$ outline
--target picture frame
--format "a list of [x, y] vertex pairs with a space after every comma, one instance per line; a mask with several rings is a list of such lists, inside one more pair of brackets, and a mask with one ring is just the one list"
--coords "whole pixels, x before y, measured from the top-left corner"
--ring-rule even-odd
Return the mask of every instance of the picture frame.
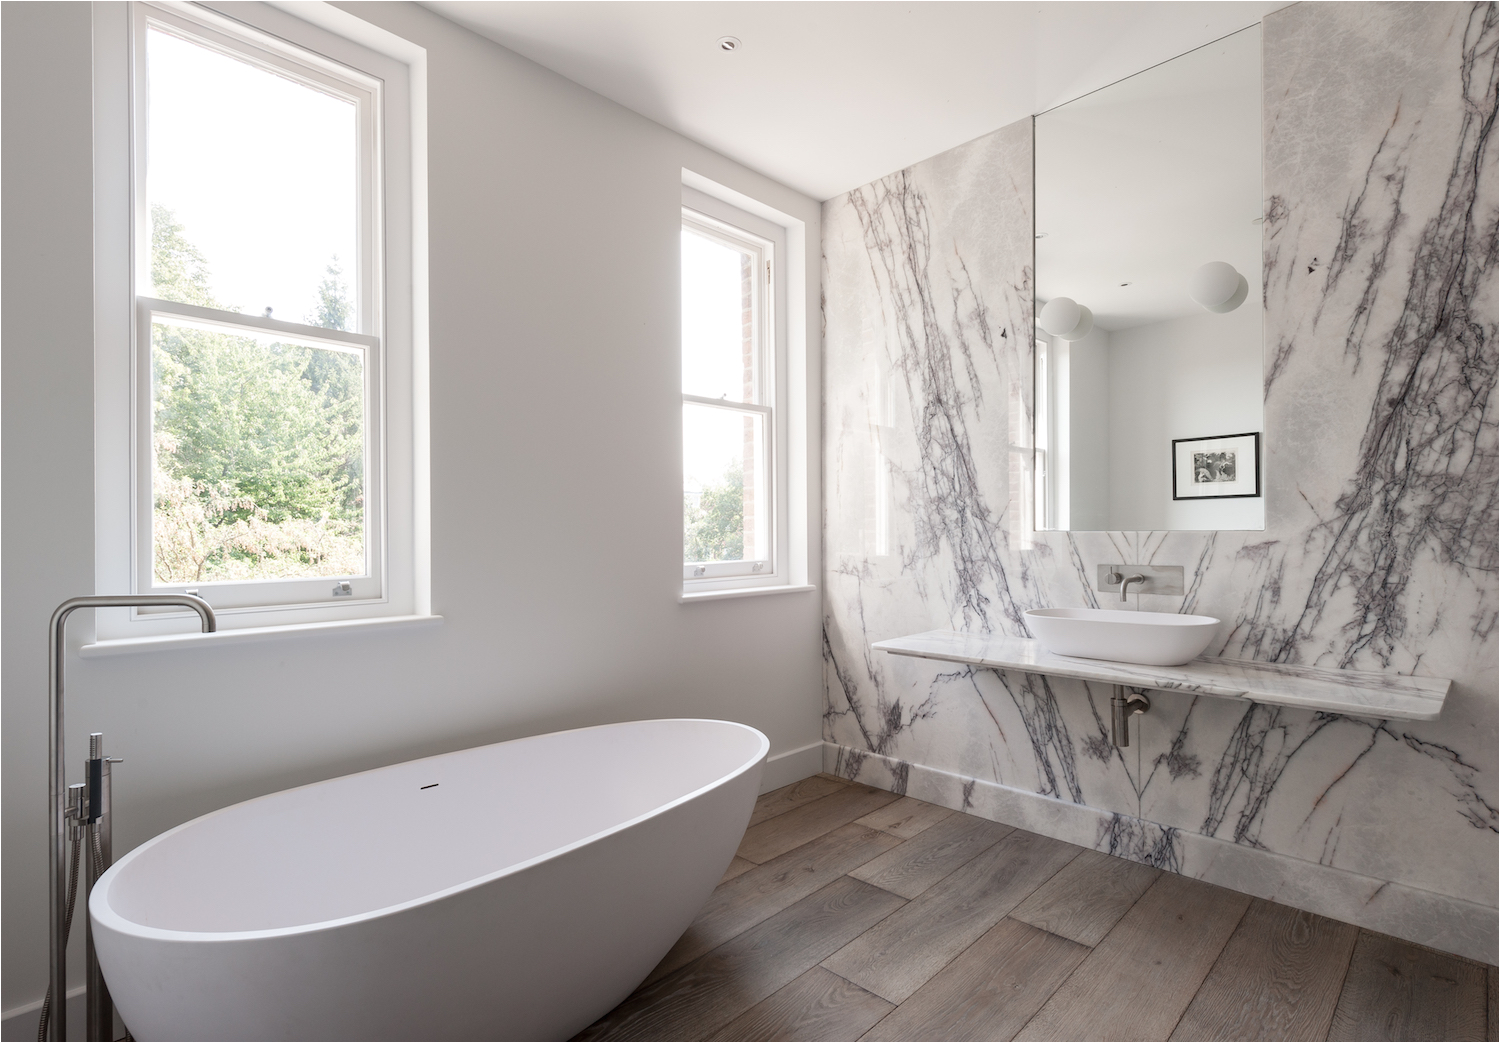
[[1239, 434], [1179, 439], [1172, 440], [1172, 472], [1173, 500], [1237, 498], [1260, 497], [1260, 431]]

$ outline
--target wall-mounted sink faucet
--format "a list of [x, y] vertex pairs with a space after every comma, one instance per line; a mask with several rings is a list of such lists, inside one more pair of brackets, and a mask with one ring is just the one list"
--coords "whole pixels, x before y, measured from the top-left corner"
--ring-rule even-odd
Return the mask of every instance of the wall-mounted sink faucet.
[[1120, 600], [1123, 602], [1127, 601], [1129, 588], [1132, 583], [1139, 583], [1143, 589], [1149, 582], [1146, 577], [1138, 573], [1133, 573], [1122, 578], [1120, 574], [1112, 571], [1106, 579], [1111, 583], [1118, 583], [1120, 587]]
[[1184, 568], [1179, 566], [1137, 565], [1111, 564], [1098, 566], [1098, 590], [1108, 592], [1119, 591], [1121, 601], [1126, 601], [1130, 592], [1170, 595], [1184, 595]]

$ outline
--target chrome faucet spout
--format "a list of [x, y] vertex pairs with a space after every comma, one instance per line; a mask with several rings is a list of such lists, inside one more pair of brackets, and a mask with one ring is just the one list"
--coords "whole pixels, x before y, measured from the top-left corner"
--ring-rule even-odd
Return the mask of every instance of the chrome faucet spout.
[[1121, 584], [1121, 589], [1120, 600], [1123, 602], [1127, 601], [1128, 597], [1129, 586], [1133, 583], [1139, 583], [1143, 588], [1148, 580], [1142, 574], [1133, 574], [1124, 578]]

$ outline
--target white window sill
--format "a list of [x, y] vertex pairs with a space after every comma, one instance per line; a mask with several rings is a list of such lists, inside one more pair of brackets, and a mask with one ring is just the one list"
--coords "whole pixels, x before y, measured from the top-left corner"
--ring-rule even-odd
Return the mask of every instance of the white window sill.
[[692, 592], [682, 592], [679, 596], [679, 602], [684, 603], [717, 600], [732, 598], [812, 591], [818, 589], [813, 585], [797, 585], [793, 586], [781, 585]]
[[224, 646], [239, 646], [257, 642], [318, 635], [324, 633], [423, 627], [439, 624], [444, 620], [441, 615], [406, 615], [278, 626], [222, 630], [211, 633], [199, 632], [97, 641], [80, 647], [79, 652], [81, 658], [105, 657], [137, 653], [183, 649], [203, 649]]

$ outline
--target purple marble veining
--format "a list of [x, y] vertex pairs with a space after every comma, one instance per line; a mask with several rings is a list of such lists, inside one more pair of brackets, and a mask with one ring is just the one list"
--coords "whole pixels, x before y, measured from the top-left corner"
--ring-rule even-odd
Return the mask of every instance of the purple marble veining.
[[[825, 739], [842, 747], [838, 771], [903, 790], [927, 768], [969, 780], [953, 806], [993, 784], [1097, 812], [1096, 847], [1179, 871], [1199, 872], [1194, 835], [1493, 910], [1497, 883], [1497, 341], [1496, 12], [1493, 3], [1295, 5], [1267, 17], [1264, 27], [1266, 531], [1032, 533], [1026, 458], [1031, 426], [1031, 135], [1026, 120], [825, 203]], [[1212, 614], [1226, 623], [1210, 654], [1291, 665], [1451, 677], [1455, 682], [1438, 721], [1386, 721], [1161, 692], [1129, 751], [1108, 744], [1107, 685], [881, 655], [870, 642], [942, 628], [1023, 637], [1025, 608], [1097, 604], [1090, 574], [1104, 561], [1185, 565], [1184, 597], [1143, 596], [1142, 608]]]

